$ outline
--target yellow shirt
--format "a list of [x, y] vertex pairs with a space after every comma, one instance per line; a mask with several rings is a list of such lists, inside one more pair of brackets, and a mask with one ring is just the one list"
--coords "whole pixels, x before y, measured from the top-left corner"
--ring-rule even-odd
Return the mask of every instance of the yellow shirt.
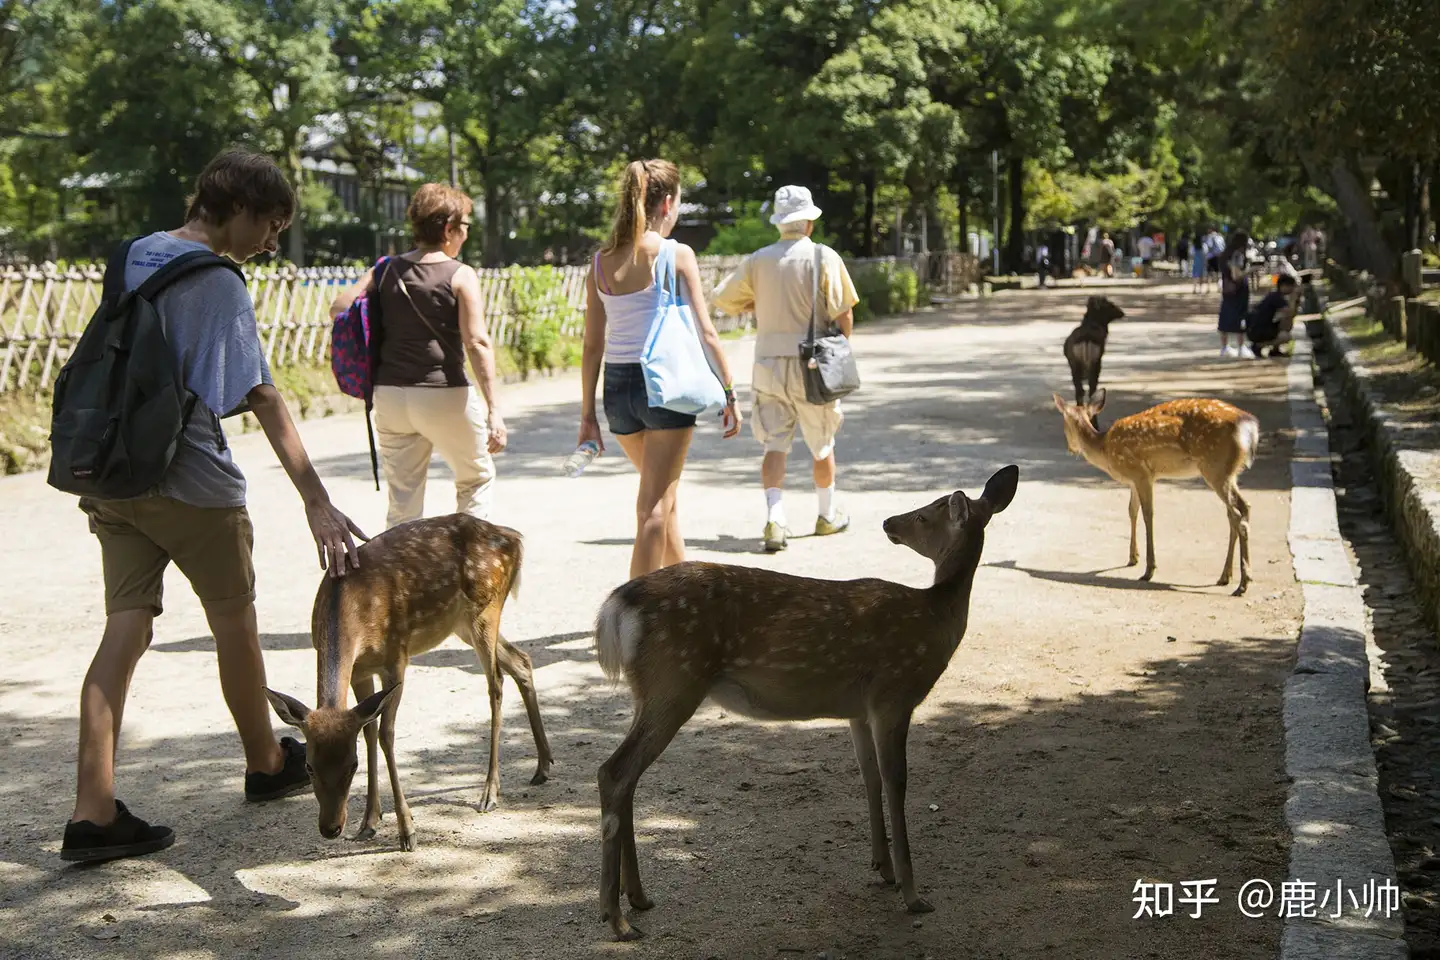
[[[732, 316], [753, 310], [757, 319], [756, 357], [796, 357], [799, 343], [808, 335], [811, 316], [816, 244], [808, 238], [781, 240], [749, 255], [734, 272], [724, 279], [713, 295], [713, 307]], [[822, 245], [822, 271], [820, 279], [821, 312], [817, 319], [817, 333], [826, 322], [858, 304], [859, 296], [839, 253]]]

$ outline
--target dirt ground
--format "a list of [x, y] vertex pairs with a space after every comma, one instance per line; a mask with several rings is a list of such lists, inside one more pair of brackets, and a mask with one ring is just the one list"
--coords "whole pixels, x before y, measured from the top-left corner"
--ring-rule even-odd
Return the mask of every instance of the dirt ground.
[[[557, 764], [547, 785], [528, 786], [535, 754], [513, 685], [507, 687], [501, 810], [480, 814], [487, 704], [474, 656], [453, 639], [412, 665], [396, 745], [418, 832], [418, 852], [399, 853], [390, 815], [373, 843], [322, 840], [309, 796], [256, 807], [243, 804], [238, 743], [218, 693], [212, 645], [197, 603], [173, 570], [154, 644], [132, 683], [118, 778], [121, 797], [141, 816], [175, 827], [177, 844], [158, 855], [84, 869], [64, 867], [56, 854], [72, 801], [76, 693], [103, 622], [98, 552], [74, 503], [31, 475], [0, 480], [0, 638], [7, 660], [0, 697], [0, 957], [464, 957], [1195, 958], [1274, 957], [1281, 921], [1242, 917], [1234, 897], [1245, 880], [1286, 878], [1281, 687], [1291, 667], [1301, 605], [1288, 554], [1288, 422], [1282, 362], [1217, 361], [1211, 300], [1155, 286], [1113, 292], [1130, 316], [1113, 327], [1105, 368], [1109, 419], [1179, 395], [1226, 396], [1261, 418], [1262, 454], [1240, 483], [1251, 504], [1255, 584], [1244, 599], [1216, 586], [1228, 529], [1220, 501], [1197, 482], [1163, 484], [1157, 494], [1158, 579], [1147, 585], [1126, 567], [1127, 492], [1066, 451], [1050, 392], [1071, 389], [1059, 345], [1083, 311], [1084, 295], [1059, 291], [1011, 293], [937, 314], [862, 328], [855, 341], [866, 386], [845, 404], [839, 491], [855, 527], [840, 538], [801, 538], [776, 557], [756, 553], [763, 512], [754, 439], [722, 442], [716, 425], [698, 430], [680, 501], [692, 557], [840, 578], [873, 574], [918, 585], [929, 581], [926, 561], [885, 539], [880, 521], [960, 486], [973, 495], [998, 466], [1019, 463], [1022, 483], [1014, 504], [991, 524], [964, 642], [917, 717], [910, 741], [909, 818], [917, 879], [935, 914], [908, 916], [897, 893], [871, 884], [863, 792], [844, 723], [756, 723], [706, 704], [639, 784], [636, 820], [642, 870], [656, 909], [633, 918], [649, 935], [637, 944], [611, 944], [598, 912], [599, 841], [595, 770], [624, 736], [629, 698], [602, 679], [589, 642], [594, 610], [627, 570], [635, 479], [614, 448], [577, 481], [559, 476], [559, 462], [574, 444], [579, 385], [569, 377], [506, 390], [512, 449], [502, 457], [495, 519], [527, 534], [524, 590], [505, 616], [505, 635], [531, 654]], [[318, 575], [299, 503], [260, 436], [234, 442], [251, 482], [261, 622], [271, 686], [312, 700], [316, 676], [307, 623]], [[379, 529], [385, 505], [373, 488], [359, 419], [308, 421], [301, 429], [334, 498], [367, 529]], [[1139, 881], [1215, 880], [1220, 900], [1200, 916], [1134, 920], [1133, 888]], [[790, 525], [808, 530], [815, 509], [808, 476], [791, 475]], [[428, 512], [444, 512], [451, 490], [437, 465]], [[736, 342], [734, 369], [748, 371], [749, 343]]]

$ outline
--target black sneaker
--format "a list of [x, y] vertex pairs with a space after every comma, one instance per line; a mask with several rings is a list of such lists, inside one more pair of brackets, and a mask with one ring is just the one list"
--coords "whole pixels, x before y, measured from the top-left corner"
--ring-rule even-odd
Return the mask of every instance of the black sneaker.
[[149, 824], [131, 814], [122, 802], [116, 799], [117, 816], [109, 825], [100, 826], [91, 821], [77, 821], [66, 824], [60, 857], [67, 861], [95, 863], [156, 852], [170, 846], [175, 839], [173, 830], [168, 827]]
[[250, 772], [245, 775], [245, 799], [250, 802], [265, 802], [304, 792], [309, 792], [312, 788], [310, 777], [306, 769], [306, 750], [304, 745], [288, 735], [280, 740], [280, 745], [285, 758], [283, 768], [275, 773]]

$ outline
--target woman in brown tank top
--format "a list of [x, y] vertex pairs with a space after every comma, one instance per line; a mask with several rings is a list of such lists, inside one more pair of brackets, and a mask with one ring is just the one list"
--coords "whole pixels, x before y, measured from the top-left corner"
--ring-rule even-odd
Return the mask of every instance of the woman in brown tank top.
[[[456, 476], [457, 511], [488, 519], [495, 469], [491, 455], [505, 448], [507, 437], [504, 423], [496, 407], [494, 353], [484, 322], [478, 275], [456, 258], [468, 234], [472, 202], [462, 192], [441, 184], [426, 184], [416, 192], [408, 211], [416, 243], [415, 249], [388, 261], [378, 279], [380, 342], [374, 394], [375, 426], [389, 493], [388, 527], [423, 516], [425, 488], [431, 454], [437, 450]], [[331, 304], [332, 316], [344, 311], [375, 279], [371, 270]], [[467, 357], [483, 396], [483, 402], [464, 374]]]

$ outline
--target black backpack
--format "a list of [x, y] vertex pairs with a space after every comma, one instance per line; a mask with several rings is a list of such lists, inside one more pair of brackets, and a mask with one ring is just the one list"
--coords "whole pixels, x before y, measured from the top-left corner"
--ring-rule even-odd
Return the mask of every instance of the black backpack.
[[138, 238], [125, 242], [108, 261], [103, 281], [102, 300], [55, 382], [50, 440], [52, 453], [47, 483], [61, 491], [101, 499], [123, 499], [141, 495], [160, 481], [173, 460], [185, 425], [199, 398], [185, 386], [178, 362], [167, 342], [154, 300], [165, 287], [186, 275], [211, 267], [225, 267], [244, 279], [237, 264], [208, 250], [182, 254], [163, 266], [134, 291], [125, 292], [124, 276], [128, 253]]

